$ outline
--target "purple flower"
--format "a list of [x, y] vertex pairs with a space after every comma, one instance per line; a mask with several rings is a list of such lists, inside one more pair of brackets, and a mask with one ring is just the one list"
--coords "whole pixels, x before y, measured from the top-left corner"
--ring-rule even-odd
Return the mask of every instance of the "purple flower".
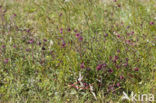
[[120, 65], [116, 65], [116, 68], [119, 69], [120, 67]]
[[118, 48], [117, 52], [120, 53], [120, 50]]
[[17, 16], [14, 12], [13, 16], [16, 17]]
[[74, 30], [75, 34], [78, 30]]
[[26, 32], [28, 33], [32, 30], [30, 29], [26, 30]]
[[60, 31], [61, 35], [63, 33], [63, 29], [61, 27]]
[[113, 69], [109, 69], [108, 72], [111, 73], [113, 72]]
[[82, 62], [80, 66], [81, 69], [85, 68], [84, 62]]
[[150, 22], [150, 25], [154, 25], [154, 22]]
[[27, 42], [30, 44], [34, 43], [34, 41], [35, 40], [31, 39]]
[[104, 36], [105, 37], [109, 36], [108, 35], [107, 32]]
[[120, 79], [120, 80], [124, 79], [124, 78], [121, 74]]
[[120, 87], [120, 83], [115, 84], [118, 86], [116, 87]]
[[62, 16], [64, 14], [60, 13], [59, 16]]
[[63, 40], [62, 45], [63, 48], [64, 46], [65, 48], [66, 44]]
[[76, 37], [79, 38], [80, 36], [79, 32], [78, 34], [77, 32]]
[[137, 68], [134, 68], [135, 71], [139, 71], [139, 68], [135, 67]]
[[46, 50], [46, 49], [43, 45], [42, 50]]
[[131, 28], [129, 27], [131, 26], [127, 26], [127, 29]]
[[16, 48], [16, 45], [13, 45], [13, 48]]
[[28, 48], [28, 49], [25, 50], [28, 52], [30, 52], [32, 50]]
[[41, 45], [41, 42], [40, 41], [36, 44]]
[[129, 59], [127, 57], [126, 59], [127, 63]]
[[9, 59], [5, 59], [4, 62], [6, 65], [8, 63]]
[[118, 34], [117, 37], [120, 38], [121, 38], [120, 34]]
[[79, 41], [82, 41], [83, 39], [83, 37], [81, 35], [79, 38]]
[[92, 69], [88, 68], [85, 70], [89, 71]]
[[6, 45], [2, 45], [3, 50], [5, 47], [6, 49]]
[[132, 36], [134, 33], [134, 31], [132, 31], [131, 34]]
[[98, 69], [98, 71], [102, 69], [103, 64], [99, 64], [96, 68], [97, 71]]
[[112, 85], [111, 84], [108, 88], [109, 91], [113, 91], [114, 90], [114, 86]]
[[126, 63], [122, 64], [126, 67], [128, 66], [128, 63]]
[[69, 33], [71, 30], [70, 28], [67, 29]]
[[44, 42], [47, 42], [47, 39], [43, 39]]

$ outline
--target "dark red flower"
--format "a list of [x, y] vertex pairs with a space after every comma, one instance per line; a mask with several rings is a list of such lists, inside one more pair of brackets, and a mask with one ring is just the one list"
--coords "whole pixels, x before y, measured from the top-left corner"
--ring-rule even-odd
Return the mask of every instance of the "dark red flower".
[[113, 69], [109, 69], [108, 71], [109, 73], [113, 73]]
[[80, 67], [81, 69], [85, 68], [84, 62], [82, 63], [81, 63]]
[[28, 48], [28, 49], [25, 50], [28, 52], [30, 52], [32, 50]]
[[105, 37], [109, 36], [108, 35], [107, 32], [104, 36]]
[[67, 29], [69, 33], [71, 30], [70, 28]]
[[42, 50], [46, 50], [46, 49], [43, 45]]
[[4, 62], [6, 65], [8, 63], [9, 59], [5, 59]]
[[103, 64], [99, 64], [96, 68], [97, 71], [98, 69], [98, 71], [102, 69]]
[[28, 42], [29, 44], [33, 44], [34, 42], [33, 38], [32, 40], [31, 38]]
[[150, 22], [150, 25], [154, 25], [154, 22]]
[[61, 35], [63, 33], [63, 29], [61, 27], [60, 31]]
[[124, 78], [121, 74], [120, 79], [120, 80], [124, 79]]
[[83, 37], [81, 35], [79, 38], [79, 41], [82, 41], [83, 39]]
[[137, 68], [134, 68], [135, 71], [139, 71], [139, 68], [135, 67]]
[[77, 32], [76, 37], [79, 38], [80, 36], [79, 32], [78, 34]]
[[6, 45], [2, 45], [3, 50], [5, 47], [6, 49]]
[[118, 86], [116, 87], [120, 87], [120, 83], [115, 84]]
[[66, 44], [63, 40], [62, 45], [63, 48], [64, 46], [65, 48]]

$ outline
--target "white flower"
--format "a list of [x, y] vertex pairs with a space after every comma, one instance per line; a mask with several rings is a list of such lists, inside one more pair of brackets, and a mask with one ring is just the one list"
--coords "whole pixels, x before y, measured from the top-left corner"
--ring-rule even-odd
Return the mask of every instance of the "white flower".
[[52, 46], [53, 45], [53, 41], [51, 39], [50, 41], [50, 46]]
[[69, 2], [71, 0], [65, 0], [65, 2]]

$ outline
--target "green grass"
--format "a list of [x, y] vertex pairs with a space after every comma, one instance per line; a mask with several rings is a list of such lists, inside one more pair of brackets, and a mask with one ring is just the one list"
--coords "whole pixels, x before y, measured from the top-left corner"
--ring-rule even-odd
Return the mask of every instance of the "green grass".
[[[93, 103], [91, 102], [100, 103], [120, 103], [123, 90], [124, 91], [131, 94], [132, 90], [134, 93], [151, 94], [149, 93], [155, 94], [156, 90], [156, 43], [156, 0], [144, 1], [132, 0], [117, 0], [117, 2], [102, 3], [100, 0], [72, 0], [68, 2], [64, 2], [63, 0], [1, 0], [0, 3], [0, 80], [0, 102], [9, 103], [85, 103]], [[83, 78], [80, 81], [80, 73]], [[90, 90], [91, 86], [93, 87], [93, 91]]]

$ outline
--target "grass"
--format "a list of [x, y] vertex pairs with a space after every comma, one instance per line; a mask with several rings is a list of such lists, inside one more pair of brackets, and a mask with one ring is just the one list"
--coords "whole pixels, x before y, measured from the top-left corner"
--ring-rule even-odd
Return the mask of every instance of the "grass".
[[120, 0], [104, 3], [99, 0], [72, 0], [68, 2], [64, 2], [63, 0], [1, 0], [0, 3], [0, 78], [0, 102], [9, 103], [71, 103], [93, 103], [91, 102], [100, 103], [115, 103], [122, 102], [121, 100], [122, 92], [124, 91], [129, 94], [133, 91], [135, 93], [149, 94], [150, 93], [155, 94], [156, 90], [156, 64], [156, 41], [156, 1], [154, 0], [147, 1], [127, 0]]

